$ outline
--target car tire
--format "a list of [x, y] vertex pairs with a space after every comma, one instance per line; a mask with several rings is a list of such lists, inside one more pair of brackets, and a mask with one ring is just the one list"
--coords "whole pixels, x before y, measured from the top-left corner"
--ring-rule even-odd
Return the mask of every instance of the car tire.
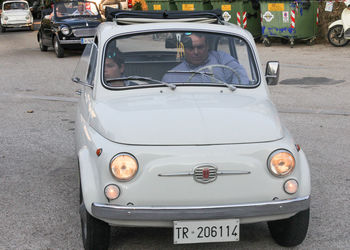
[[271, 235], [274, 240], [280, 245], [286, 247], [291, 247], [296, 246], [302, 243], [306, 236], [308, 228], [309, 222], [310, 209], [302, 211], [291, 217], [287, 219], [272, 221], [268, 221], [268, 227]]
[[59, 42], [56, 36], [54, 36], [53, 44], [54, 50], [55, 52], [57, 57], [59, 58], [63, 58], [64, 56], [64, 50], [60, 43]]
[[47, 51], [48, 49], [48, 47], [44, 45], [43, 46], [42, 36], [39, 32], [38, 38], [39, 46], [41, 51]]
[[1, 31], [2, 33], [6, 32], [6, 28], [2, 26], [1, 27]]
[[97, 249], [102, 250], [108, 249], [110, 236], [110, 226], [106, 223], [102, 221], [97, 219], [89, 214], [85, 207], [81, 190], [80, 186], [80, 195], [81, 199], [80, 210], [81, 225], [82, 233], [83, 244], [85, 250], [93, 250]]

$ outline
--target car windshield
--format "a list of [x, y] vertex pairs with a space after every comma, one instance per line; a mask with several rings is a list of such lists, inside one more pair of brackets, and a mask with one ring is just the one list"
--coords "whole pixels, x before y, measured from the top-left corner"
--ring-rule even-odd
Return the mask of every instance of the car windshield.
[[119, 37], [110, 40], [106, 47], [103, 66], [103, 84], [108, 88], [125, 88], [156, 85], [164, 85], [172, 87], [182, 85], [186, 86], [193, 85], [225, 86], [230, 88], [255, 86], [258, 82], [258, 76], [256, 64], [250, 47], [246, 41], [239, 37], [225, 34], [205, 32], [187, 31], [172, 31], [174, 32], [142, 33]]
[[25, 2], [11, 2], [9, 3], [5, 3], [4, 5], [4, 9], [5, 11], [10, 10], [28, 10], [28, 4]]
[[80, 16], [95, 16], [99, 15], [99, 13], [96, 4], [93, 2], [79, 1], [76, 1], [72, 2], [66, 2], [56, 3], [55, 6], [54, 13], [55, 11], [55, 16], [61, 18], [68, 18]]

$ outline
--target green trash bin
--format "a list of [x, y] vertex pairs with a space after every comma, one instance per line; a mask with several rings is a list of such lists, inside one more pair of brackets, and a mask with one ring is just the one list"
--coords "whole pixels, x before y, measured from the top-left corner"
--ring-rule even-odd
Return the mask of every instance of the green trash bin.
[[238, 25], [247, 30], [252, 34], [255, 39], [261, 37], [261, 29], [260, 6], [258, 0], [210, 0], [214, 10], [215, 9], [221, 9], [223, 12], [223, 18], [227, 21]]
[[212, 10], [213, 8], [210, 2], [210, 0], [174, 0], [178, 10], [181, 11], [195, 11], [208, 10]]
[[319, 2], [317, 1], [304, 0], [284, 1], [278, 1], [260, 0], [261, 14], [261, 23], [263, 40], [264, 46], [270, 46], [271, 42], [270, 38], [276, 37], [281, 39], [282, 42], [290, 42], [291, 47], [293, 47], [296, 39], [305, 40], [311, 45], [316, 38], [318, 21], [318, 8]]
[[178, 10], [176, 5], [174, 1], [175, 0], [146, 0], [147, 6], [148, 6], [148, 10], [153, 11], [174, 10]]

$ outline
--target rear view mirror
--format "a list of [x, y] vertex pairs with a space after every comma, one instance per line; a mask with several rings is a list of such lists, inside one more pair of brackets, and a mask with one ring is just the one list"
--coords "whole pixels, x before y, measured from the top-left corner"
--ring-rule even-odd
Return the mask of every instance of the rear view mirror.
[[165, 43], [165, 48], [177, 48], [177, 42], [176, 38], [166, 38]]
[[266, 67], [265, 75], [267, 84], [270, 85], [275, 85], [278, 83], [279, 79], [279, 62], [277, 61], [268, 61]]

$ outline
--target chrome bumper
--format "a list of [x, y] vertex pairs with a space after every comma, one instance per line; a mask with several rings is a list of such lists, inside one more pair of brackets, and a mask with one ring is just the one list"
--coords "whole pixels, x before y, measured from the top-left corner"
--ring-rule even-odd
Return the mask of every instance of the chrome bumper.
[[80, 38], [79, 40], [59, 40], [59, 43], [63, 45], [75, 44], [73, 45], [78, 44], [82, 45], [81, 42]]
[[279, 200], [261, 203], [254, 203], [233, 205], [213, 206], [183, 207], [136, 207], [112, 205], [108, 204], [94, 203], [91, 204], [92, 214], [96, 217], [102, 219], [118, 220], [161, 221], [187, 220], [204, 219], [244, 218], [276, 215], [291, 214], [299, 212], [308, 209], [310, 205], [310, 196], [287, 200]]
[[28, 27], [34, 24], [32, 23], [5, 23], [7, 24], [2, 24], [3, 27], [8, 28], [15, 28]]

